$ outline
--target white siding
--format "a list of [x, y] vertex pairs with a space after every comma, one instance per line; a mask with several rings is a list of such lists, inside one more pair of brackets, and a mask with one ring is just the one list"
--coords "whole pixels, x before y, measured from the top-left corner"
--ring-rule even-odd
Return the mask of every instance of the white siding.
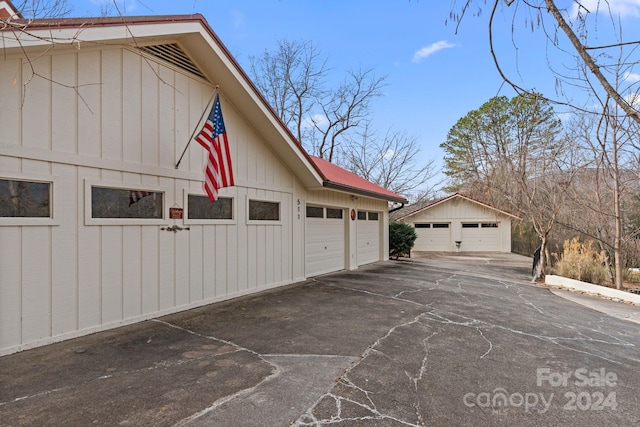
[[[0, 61], [2, 105], [0, 143], [28, 149], [19, 156], [0, 155], [1, 176], [12, 178], [35, 176], [56, 182], [54, 204], [61, 208], [53, 226], [0, 226], [0, 354], [147, 318], [292, 282], [294, 237], [292, 233], [294, 177], [222, 93], [223, 112], [232, 148], [236, 187], [221, 190], [221, 195], [235, 197], [235, 220], [229, 225], [190, 225], [191, 230], [175, 233], [159, 230], [162, 226], [120, 223], [116, 225], [86, 225], [84, 217], [91, 204], [85, 198], [87, 181], [135, 188], [146, 185], [161, 188], [165, 195], [165, 216], [174, 204], [184, 207], [185, 191], [201, 194], [204, 152], [198, 144], [191, 145], [178, 171], [174, 168], [214, 89], [200, 80], [144, 59], [126, 49], [110, 48], [103, 50], [85, 49], [55, 56], [43, 55], [32, 64], [44, 78], [34, 77], [27, 86], [22, 110], [22, 83], [32, 75], [17, 58]], [[281, 221], [277, 224], [247, 224], [246, 202], [252, 197], [281, 203]], [[52, 84], [48, 79], [79, 86], [78, 91]], [[7, 76], [17, 75], [17, 85]]]
[[[175, 70], [120, 47], [64, 49], [38, 57], [32, 64], [39, 76], [31, 76], [30, 66], [17, 57], [7, 56], [0, 61], [0, 177], [42, 179], [54, 183], [54, 218], [40, 225], [0, 225], [0, 355], [157, 316], [297, 281], [305, 277], [305, 236], [304, 206], [308, 203], [343, 208], [342, 234], [343, 268], [356, 268], [358, 263], [356, 223], [347, 218], [350, 208], [380, 212], [378, 232], [388, 228], [387, 202], [328, 190], [307, 191], [242, 113], [221, 93], [221, 102], [233, 160], [236, 187], [222, 189], [220, 195], [234, 198], [234, 220], [212, 224], [188, 224], [190, 230], [173, 233], [160, 228], [172, 225], [188, 226], [181, 220], [168, 219], [169, 206], [184, 206], [187, 192], [201, 194], [205, 151], [196, 143], [191, 144], [178, 170], [174, 167], [215, 89], [201, 79]], [[164, 219], [154, 226], [127, 219], [109, 224], [88, 217], [91, 183], [127, 188], [156, 188], [165, 193]], [[248, 200], [253, 198], [281, 203], [280, 222], [248, 222]], [[381, 233], [377, 259], [387, 259], [388, 234]], [[72, 87], [52, 84], [53, 80]]]
[[[413, 225], [419, 224], [450, 223], [449, 229], [425, 228], [415, 228], [418, 236], [413, 250], [424, 251], [457, 251], [455, 241], [461, 241], [460, 251], [468, 252], [479, 251], [494, 251], [511, 252], [511, 224], [510, 217], [498, 211], [459, 197], [455, 197], [441, 203], [402, 219], [402, 221]], [[480, 228], [482, 223], [498, 223], [498, 228]], [[476, 223], [480, 225], [478, 228], [463, 228], [462, 223]]]

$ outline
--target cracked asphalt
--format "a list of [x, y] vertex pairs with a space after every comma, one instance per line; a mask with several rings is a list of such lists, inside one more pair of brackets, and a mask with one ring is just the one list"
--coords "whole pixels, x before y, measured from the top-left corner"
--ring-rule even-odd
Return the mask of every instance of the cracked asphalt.
[[265, 426], [440, 426], [517, 425], [526, 426], [581, 425], [631, 426], [640, 424], [640, 328], [638, 323], [607, 315], [622, 307], [615, 301], [598, 301], [598, 311], [556, 295], [545, 287], [529, 284], [530, 258], [509, 254], [420, 254], [411, 262], [381, 262], [354, 271], [329, 274], [305, 282], [7, 356], [0, 357], [0, 426], [42, 425]]

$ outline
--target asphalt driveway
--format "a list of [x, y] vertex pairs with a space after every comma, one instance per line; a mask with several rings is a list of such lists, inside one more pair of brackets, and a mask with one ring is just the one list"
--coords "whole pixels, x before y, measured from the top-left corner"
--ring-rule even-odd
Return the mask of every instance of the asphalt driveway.
[[[500, 425], [585, 425], [631, 426], [640, 424], [640, 325], [587, 308], [529, 283], [530, 259], [510, 254], [432, 254], [418, 257], [412, 262], [380, 262], [356, 271], [331, 274], [310, 281], [0, 358], [0, 425], [127, 425], [232, 426], [341, 425], [345, 426]], [[600, 307], [615, 311], [621, 304], [604, 300]]]

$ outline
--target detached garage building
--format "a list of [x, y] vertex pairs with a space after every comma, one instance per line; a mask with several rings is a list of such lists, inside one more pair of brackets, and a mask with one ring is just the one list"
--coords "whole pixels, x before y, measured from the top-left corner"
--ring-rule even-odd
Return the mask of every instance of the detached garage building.
[[[321, 160], [308, 155], [267, 104], [200, 14], [187, 16], [37, 20], [12, 20], [2, 28], [3, 46], [0, 61], [0, 291], [0, 355], [159, 316], [303, 280], [309, 277], [388, 259], [388, 202], [405, 203], [406, 199]], [[176, 163], [194, 131], [201, 128], [217, 86], [234, 168], [235, 186], [221, 189], [217, 202], [211, 204], [202, 189], [205, 149], [192, 142], [178, 169]]]
[[516, 216], [458, 193], [449, 196], [416, 208], [409, 206], [404, 208], [397, 213], [395, 220], [414, 225], [417, 237], [413, 250], [417, 251], [505, 252], [511, 252], [511, 219], [520, 220]]

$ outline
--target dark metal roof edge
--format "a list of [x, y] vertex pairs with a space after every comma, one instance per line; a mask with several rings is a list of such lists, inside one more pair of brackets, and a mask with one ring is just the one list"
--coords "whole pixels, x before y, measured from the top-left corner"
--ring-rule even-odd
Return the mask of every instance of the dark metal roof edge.
[[381, 193], [374, 192], [365, 190], [347, 185], [338, 183], [331, 181], [323, 181], [323, 187], [332, 189], [339, 190], [374, 198], [381, 199], [397, 203], [405, 203], [409, 202], [404, 198], [400, 197], [395, 197]]

